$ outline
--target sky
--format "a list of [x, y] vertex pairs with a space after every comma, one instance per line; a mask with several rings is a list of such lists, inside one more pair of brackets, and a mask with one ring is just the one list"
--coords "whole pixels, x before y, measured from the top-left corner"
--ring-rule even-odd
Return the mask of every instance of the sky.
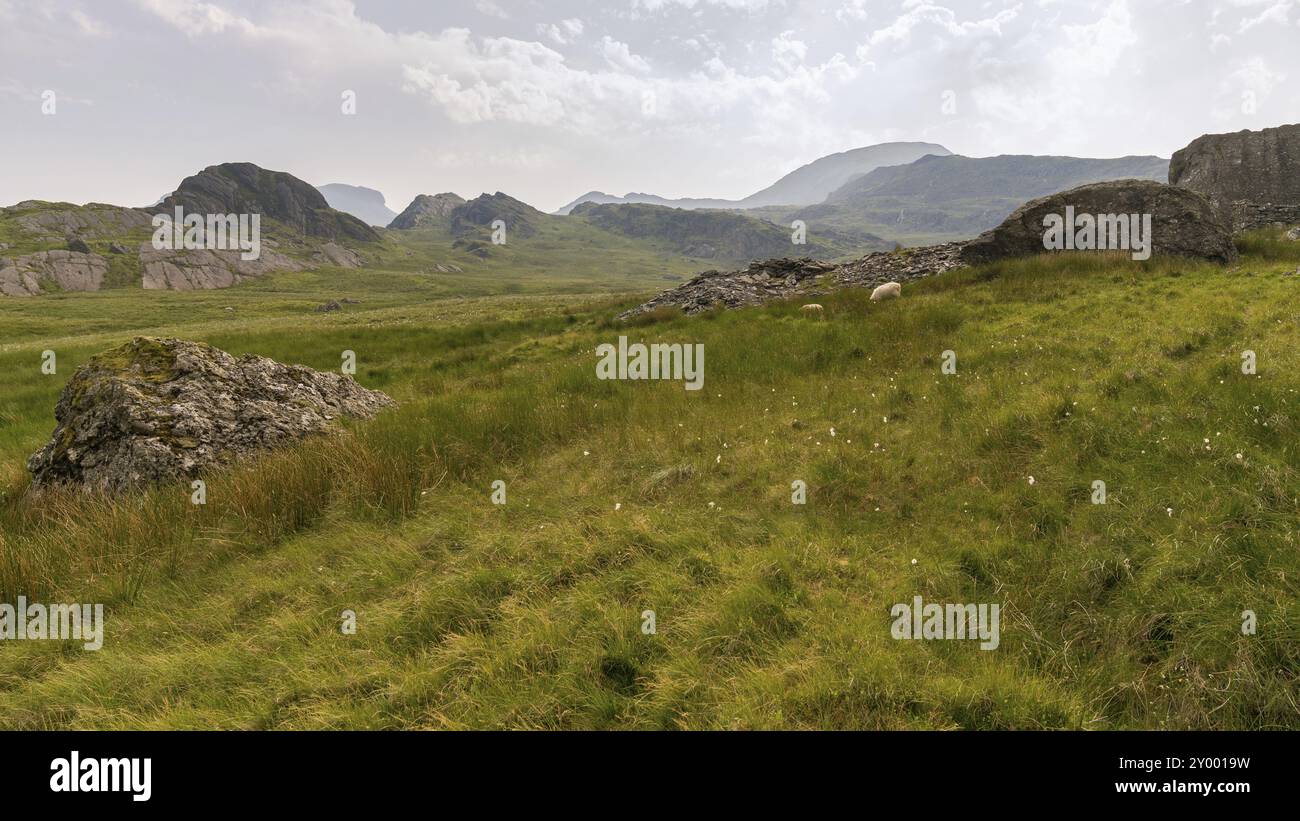
[[205, 166], [240, 160], [291, 173], [315, 185], [338, 182], [377, 188], [398, 212], [417, 194], [451, 191], [467, 197], [501, 190], [549, 212], [590, 190], [740, 199], [825, 154], [886, 141], [927, 140], [969, 157], [1003, 154], [1170, 155], [1199, 135], [1300, 122], [1300, 0], [354, 0], [0, 0], [0, 206], [28, 199], [149, 205]]

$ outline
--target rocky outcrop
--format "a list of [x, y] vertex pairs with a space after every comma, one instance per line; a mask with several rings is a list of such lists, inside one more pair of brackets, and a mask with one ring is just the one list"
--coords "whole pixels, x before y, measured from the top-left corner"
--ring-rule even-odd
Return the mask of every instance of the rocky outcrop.
[[253, 356], [236, 357], [205, 344], [175, 339], [141, 338], [93, 357], [70, 378], [54, 409], [58, 424], [49, 443], [27, 461], [34, 489], [67, 484], [110, 493], [178, 478], [193, 478], [230, 461], [332, 430], [340, 417], [368, 418], [394, 403], [385, 394], [360, 387], [352, 378]]
[[458, 236], [489, 231], [496, 220], [504, 221], [508, 239], [515, 237], [529, 237], [536, 233], [536, 225], [547, 216], [523, 202], [500, 192], [490, 195], [484, 194], [453, 209], [450, 216], [452, 233]]
[[[1170, 167], [1169, 183], [1203, 193], [1236, 231], [1286, 221], [1269, 217], [1270, 207], [1300, 208], [1300, 124], [1291, 124], [1263, 130], [1201, 136], [1173, 155]], [[1260, 206], [1267, 206], [1262, 213], [1257, 210]]]
[[140, 246], [140, 261], [142, 269], [142, 287], [147, 290], [205, 290], [230, 287], [246, 280], [275, 272], [304, 270], [304, 264], [273, 250], [262, 248], [258, 260], [243, 260], [238, 250], [159, 250], [146, 243]]
[[733, 272], [712, 271], [704, 272], [686, 283], [663, 293], [648, 302], [619, 315], [618, 319], [625, 320], [663, 307], [677, 307], [688, 315], [700, 313], [717, 307], [738, 308], [799, 296], [812, 296], [846, 288], [871, 288], [889, 281], [907, 282], [964, 266], [959, 256], [964, 243], [955, 242], [942, 245], [874, 253], [842, 265], [835, 265], [810, 259], [776, 259], [753, 263], [745, 269]]
[[98, 291], [108, 270], [108, 263], [103, 257], [93, 254], [64, 250], [50, 250], [12, 258], [0, 258], [0, 295], [21, 297], [38, 295], [48, 290], [77, 291]]
[[1229, 227], [1221, 219], [1207, 198], [1192, 190], [1145, 180], [1123, 180], [1086, 185], [1034, 200], [1020, 207], [1000, 225], [966, 244], [961, 258], [970, 265], [1002, 259], [1046, 253], [1044, 217], [1053, 214], [1064, 217], [1069, 206], [1076, 215], [1151, 215], [1151, 250], [1153, 254], [1184, 256], [1223, 262], [1236, 261], [1237, 254]]
[[228, 163], [208, 167], [198, 174], [185, 178], [176, 191], [150, 209], [151, 213], [173, 214], [176, 207], [182, 207], [187, 213], [210, 214], [261, 214], [279, 221], [291, 229], [305, 235], [333, 240], [347, 239], [366, 242], [379, 241], [379, 233], [352, 215], [331, 209], [324, 196], [313, 186], [287, 173], [266, 170], [249, 163]]
[[358, 268], [364, 266], [364, 258], [355, 252], [336, 243], [329, 242], [322, 245], [313, 256], [313, 260], [319, 264], [335, 266], [345, 268]]
[[449, 219], [453, 210], [466, 202], [463, 198], [453, 193], [443, 193], [436, 195], [417, 195], [401, 214], [397, 215], [387, 226], [391, 229], [407, 230]]
[[15, 223], [19, 229], [43, 242], [58, 242], [67, 237], [100, 238], [115, 237], [134, 231], [151, 228], [151, 215], [144, 210], [96, 203], [79, 206], [63, 203], [51, 203], [35, 201], [26, 201], [0, 211], [15, 215]]

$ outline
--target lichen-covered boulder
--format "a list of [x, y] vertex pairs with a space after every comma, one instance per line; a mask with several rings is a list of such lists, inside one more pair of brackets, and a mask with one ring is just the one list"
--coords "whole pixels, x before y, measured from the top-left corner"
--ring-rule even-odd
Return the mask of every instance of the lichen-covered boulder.
[[58, 423], [50, 442], [27, 461], [34, 489], [67, 483], [110, 493], [176, 478], [191, 478], [240, 457], [284, 445], [333, 429], [341, 417], [368, 418], [395, 403], [385, 394], [363, 388], [350, 377], [252, 356], [236, 357], [203, 343], [142, 337], [93, 357], [70, 378], [54, 412]]

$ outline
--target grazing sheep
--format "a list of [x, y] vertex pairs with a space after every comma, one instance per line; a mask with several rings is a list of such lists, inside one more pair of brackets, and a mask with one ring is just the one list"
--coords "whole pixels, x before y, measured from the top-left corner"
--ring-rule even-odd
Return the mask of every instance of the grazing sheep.
[[810, 316], [815, 316], [820, 318], [824, 316], [824, 309], [822, 305], [813, 303], [802, 306], [801, 311], [804, 314]]
[[897, 282], [889, 282], [874, 289], [870, 297], [870, 301], [878, 301], [897, 298], [901, 296], [901, 285]]

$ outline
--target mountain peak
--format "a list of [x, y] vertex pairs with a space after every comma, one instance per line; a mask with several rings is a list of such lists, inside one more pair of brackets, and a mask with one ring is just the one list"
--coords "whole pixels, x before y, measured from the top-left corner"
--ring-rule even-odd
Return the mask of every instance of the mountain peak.
[[155, 213], [170, 213], [178, 206], [191, 213], [210, 214], [258, 213], [277, 220], [308, 235], [331, 239], [348, 238], [361, 241], [377, 241], [380, 237], [373, 229], [352, 215], [334, 210], [319, 190], [289, 173], [264, 169], [247, 162], [212, 165], [183, 180], [174, 192], [149, 210]]
[[332, 208], [352, 215], [372, 226], [387, 226], [397, 214], [387, 206], [385, 196], [379, 191], [368, 187], [337, 183], [316, 186]]
[[404, 230], [415, 228], [428, 223], [447, 219], [456, 208], [465, 204], [465, 200], [457, 194], [447, 192], [434, 195], [421, 194], [416, 196], [408, 206], [388, 224], [389, 228]]

